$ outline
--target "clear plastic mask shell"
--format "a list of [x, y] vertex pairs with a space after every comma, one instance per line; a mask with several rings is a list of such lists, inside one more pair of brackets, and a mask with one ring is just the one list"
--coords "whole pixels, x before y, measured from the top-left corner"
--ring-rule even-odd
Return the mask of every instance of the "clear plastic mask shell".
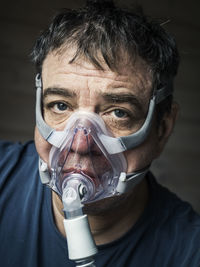
[[75, 112], [66, 122], [66, 126], [64, 130], [64, 136], [62, 141], [61, 139], [61, 146], [58, 148], [54, 146], [51, 149], [49, 157], [49, 162], [51, 170], [51, 188], [61, 196], [68, 186], [78, 191], [82, 200], [82, 203], [87, 203], [99, 200], [100, 199], [114, 195], [118, 182], [119, 177], [121, 173], [126, 171], [127, 166], [125, 158], [122, 153], [112, 154], [108, 153], [100, 139], [101, 134], [102, 135], [112, 136], [106, 128], [104, 122], [99, 115], [87, 112]]

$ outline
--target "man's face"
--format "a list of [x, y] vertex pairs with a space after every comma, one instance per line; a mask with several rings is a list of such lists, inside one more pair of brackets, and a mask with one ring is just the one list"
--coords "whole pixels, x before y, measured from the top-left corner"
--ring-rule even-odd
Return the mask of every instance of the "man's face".
[[[43, 94], [43, 112], [46, 123], [56, 130], [63, 130], [66, 125], [66, 121], [75, 111], [87, 111], [97, 113], [104, 121], [107, 127], [115, 137], [129, 135], [137, 131], [142, 125], [147, 115], [149, 102], [152, 93], [151, 82], [152, 78], [146, 65], [140, 60], [136, 60], [134, 67], [129, 64], [122, 63], [118, 72], [113, 72], [104, 64], [104, 71], [96, 69], [91, 63], [80, 59], [71, 64], [67, 63], [72, 59], [74, 52], [72, 49], [68, 49], [60, 54], [53, 52], [46, 56], [42, 70]], [[124, 153], [128, 166], [127, 172], [132, 172], [145, 167], [157, 156], [159, 148], [156, 127], [154, 123], [149, 136], [143, 144], [134, 149]], [[40, 135], [36, 127], [35, 136], [35, 141], [37, 150], [40, 156], [44, 161], [48, 162], [48, 158], [51, 147]], [[81, 151], [80, 156], [87, 165], [87, 155]]]

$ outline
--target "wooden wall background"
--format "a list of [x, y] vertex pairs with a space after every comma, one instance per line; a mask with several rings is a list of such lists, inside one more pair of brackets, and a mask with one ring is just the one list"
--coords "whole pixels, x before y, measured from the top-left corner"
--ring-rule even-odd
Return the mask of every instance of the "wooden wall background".
[[[200, 1], [196, 0], [187, 1], [185, 0], [139, 0], [136, 2], [142, 4], [146, 13], [155, 18], [163, 19], [163, 21], [171, 20], [165, 26], [176, 38], [179, 46], [181, 57], [181, 64], [178, 76], [176, 80], [176, 91], [175, 96], [181, 108], [177, 125], [164, 153], [158, 161], [154, 163], [153, 168], [160, 182], [168, 187], [182, 198], [190, 202], [197, 211], [200, 212], [200, 98], [200, 74], [199, 70], [200, 54], [200, 21], [199, 17], [200, 7]], [[34, 82], [34, 77], [35, 71], [30, 61], [29, 56], [33, 43], [38, 34], [48, 23], [51, 17], [59, 7], [75, 7], [84, 5], [84, 0], [63, 1], [65, 0], [49, 1], [45, 0], [15, 1], [2, 1], [0, 12], [0, 138], [8, 140], [25, 142], [25, 141], [33, 138], [34, 120], [34, 103], [35, 99]], [[134, 2], [130, 0], [124, 2], [128, 7]]]

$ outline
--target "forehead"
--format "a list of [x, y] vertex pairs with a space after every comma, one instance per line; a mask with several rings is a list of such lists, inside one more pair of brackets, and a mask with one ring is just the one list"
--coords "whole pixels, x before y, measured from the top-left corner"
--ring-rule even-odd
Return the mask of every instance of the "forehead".
[[93, 81], [100, 82], [103, 80], [104, 82], [110, 84], [115, 87], [115, 86], [133, 88], [131, 87], [137, 88], [136, 87], [144, 90], [151, 91], [152, 83], [152, 73], [150, 69], [145, 62], [138, 58], [135, 59], [134, 63], [129, 62], [127, 57], [122, 58], [117, 67], [117, 71], [112, 71], [104, 61], [101, 56], [99, 56], [103, 70], [97, 69], [90, 61], [83, 57], [78, 58], [72, 63], [70, 63], [75, 53], [75, 49], [71, 48], [66, 49], [62, 49], [61, 51], [54, 51], [49, 53], [45, 59], [42, 68], [42, 76], [44, 88], [53, 85], [52, 83], [65, 83], [65, 77], [68, 82], [72, 76], [76, 76], [80, 77], [74, 81], [72, 81], [77, 83], [83, 78], [93, 78]]

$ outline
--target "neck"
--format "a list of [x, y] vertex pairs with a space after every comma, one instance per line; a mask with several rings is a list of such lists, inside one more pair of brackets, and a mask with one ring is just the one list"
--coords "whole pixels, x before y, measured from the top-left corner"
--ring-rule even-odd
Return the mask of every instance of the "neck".
[[[119, 238], [127, 232], [137, 221], [143, 212], [146, 205], [148, 201], [148, 190], [147, 181], [144, 179], [141, 183], [136, 186], [131, 193], [120, 199], [120, 205], [115, 205], [110, 209], [98, 212], [88, 212], [88, 216], [91, 229], [94, 239], [97, 245], [109, 243]], [[63, 207], [60, 199], [54, 191], [52, 194], [52, 202], [54, 218], [57, 227], [61, 233], [65, 236], [65, 232], [63, 222], [64, 215], [62, 211]], [[99, 210], [98, 207], [94, 210]], [[104, 204], [106, 205], [106, 201]]]

